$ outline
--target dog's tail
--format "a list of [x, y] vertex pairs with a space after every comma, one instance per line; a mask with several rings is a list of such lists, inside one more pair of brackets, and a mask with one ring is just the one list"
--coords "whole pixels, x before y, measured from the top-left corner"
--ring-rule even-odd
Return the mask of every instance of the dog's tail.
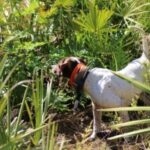
[[150, 60], [150, 35], [144, 35], [142, 39], [142, 43], [143, 51], [148, 60]]

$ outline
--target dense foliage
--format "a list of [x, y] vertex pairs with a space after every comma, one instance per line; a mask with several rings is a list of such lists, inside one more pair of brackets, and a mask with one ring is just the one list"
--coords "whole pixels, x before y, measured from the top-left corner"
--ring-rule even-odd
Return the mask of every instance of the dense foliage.
[[[141, 52], [140, 41], [141, 35], [145, 32], [150, 32], [150, 0], [113, 0], [111, 1], [101, 0], [24, 0], [0, 0], [0, 56], [1, 60], [0, 69], [0, 98], [2, 99], [0, 104], [0, 118], [3, 118], [7, 112], [9, 114], [8, 107], [16, 107], [24, 100], [25, 102], [21, 105], [26, 105], [26, 107], [32, 127], [39, 128], [45, 121], [47, 108], [48, 106], [56, 109], [60, 111], [64, 111], [69, 109], [68, 102], [74, 99], [73, 93], [69, 91], [65, 94], [65, 88], [54, 86], [51, 91], [51, 84], [46, 87], [43, 84], [43, 76], [49, 76], [52, 80], [51, 66], [63, 57], [72, 55], [84, 58], [90, 67], [95, 67], [93, 66], [110, 68], [113, 70], [117, 70], [123, 67], [132, 59], [138, 56]], [[10, 145], [14, 142], [19, 126], [20, 117], [15, 128], [14, 132], [9, 131], [11, 127], [7, 126], [7, 132], [3, 133], [4, 124], [0, 130], [0, 134], [4, 136], [7, 139], [0, 140], [0, 144], [9, 143]], [[32, 140], [35, 145], [37, 144], [41, 133], [37, 132]], [[36, 112], [35, 116], [36, 124], [34, 125], [32, 118], [32, 112]], [[10, 140], [8, 134], [8, 133], [13, 135], [14, 139]], [[11, 106], [8, 103], [9, 96], [11, 100]], [[31, 83], [34, 78], [37, 83]], [[8, 145], [2, 145], [7, 148]], [[7, 103], [7, 111], [5, 108]], [[18, 82], [23, 81], [23, 84]], [[10, 121], [8, 116], [8, 123]], [[20, 108], [22, 112], [24, 110]]]
[[[8, 74], [9, 70], [19, 61], [22, 60], [22, 61], [9, 84], [12, 85], [20, 80], [31, 79], [35, 68], [46, 70], [53, 64], [63, 57], [73, 55], [85, 58], [90, 66], [107, 67], [116, 70], [121, 68], [134, 57], [136, 57], [139, 49], [139, 43], [138, 36], [141, 32], [141, 29], [149, 31], [150, 24], [148, 20], [149, 16], [149, 4], [147, 0], [142, 1], [138, 0], [134, 1], [132, 0], [124, 1], [116, 0], [108, 2], [102, 0], [88, 1], [84, 0], [80, 1], [74, 0], [41, 1], [35, 0], [12, 1], [7, 0], [1, 1], [0, 12], [0, 30], [1, 34], [0, 38], [1, 46], [1, 57], [4, 53], [8, 53], [8, 60], [6, 69], [4, 74]], [[13, 98], [15, 102], [19, 102], [20, 94], [25, 89], [19, 88], [15, 91]]]

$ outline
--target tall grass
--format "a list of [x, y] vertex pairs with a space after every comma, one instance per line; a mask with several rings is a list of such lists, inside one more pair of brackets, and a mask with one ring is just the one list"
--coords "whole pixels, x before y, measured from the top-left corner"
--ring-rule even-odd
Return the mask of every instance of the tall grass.
[[[69, 0], [43, 1], [39, 0], [24, 0], [20, 1], [4, 0], [0, 2], [0, 59], [3, 53], [7, 52], [9, 56], [5, 55], [0, 61], [0, 119], [2, 120], [0, 128], [0, 149], [16, 149], [37, 147], [43, 149], [54, 149], [55, 145], [54, 134], [57, 128], [49, 119], [48, 113], [48, 108], [52, 107], [63, 112], [69, 109], [67, 104], [74, 99], [73, 93], [65, 94], [62, 88], [51, 90], [52, 82], [48, 83], [46, 88], [43, 88], [43, 73], [39, 76], [36, 71], [33, 76], [33, 71], [37, 66], [43, 69], [53, 64], [61, 58], [67, 55], [74, 55], [86, 58], [88, 61], [91, 67], [99, 66], [106, 67], [116, 70], [121, 68], [132, 58], [138, 55], [138, 52], [134, 50], [137, 48], [137, 34], [130, 27], [142, 28], [146, 31], [150, 31], [150, 21], [148, 21], [150, 16], [150, 0], [131, 0], [123, 1], [117, 0], [111, 1], [81, 0], [83, 1]], [[19, 110], [18, 117], [13, 118], [11, 113], [13, 109], [11, 101], [16, 101], [18, 110]], [[23, 125], [23, 117], [24, 109], [26, 108], [29, 119], [28, 126]], [[33, 80], [25, 80], [29, 78]], [[21, 93], [19, 90], [23, 89]]]
[[[48, 112], [48, 108], [50, 97], [52, 82], [51, 80], [51, 82], [47, 84], [47, 89], [46, 93], [44, 93], [43, 84], [43, 74], [39, 77], [35, 76], [32, 81], [24, 82], [18, 82], [21, 84], [17, 84], [12, 87], [8, 88], [8, 82], [12, 75], [15, 71], [16, 68], [19, 63], [14, 66], [14, 67], [6, 77], [5, 79], [1, 80], [1, 81], [0, 86], [0, 121], [0, 149], [5, 150], [25, 149], [24, 148], [30, 149], [33, 147], [40, 148], [44, 150], [53, 150], [56, 148], [58, 148], [56, 144], [55, 137], [57, 129], [57, 128], [56, 124], [51, 122], [47, 113]], [[25, 87], [24, 95], [19, 108], [18, 109], [18, 117], [12, 118], [12, 115], [13, 109], [10, 102], [11, 97], [11, 93], [12, 93], [15, 87], [20, 86], [22, 85], [23, 83]], [[7, 55], [5, 55], [1, 61], [0, 64], [1, 67], [0, 70], [1, 79], [2, 79], [3, 71], [4, 71], [7, 60]], [[30, 121], [32, 122], [25, 122], [22, 117], [26, 106], [28, 114], [30, 117]], [[33, 111], [29, 105], [28, 98], [29, 89], [32, 89], [31, 105], [33, 105]]]

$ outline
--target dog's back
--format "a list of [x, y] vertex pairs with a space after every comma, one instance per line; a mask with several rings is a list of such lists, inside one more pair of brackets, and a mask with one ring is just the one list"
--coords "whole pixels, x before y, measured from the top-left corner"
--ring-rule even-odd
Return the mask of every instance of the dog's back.
[[[88, 92], [96, 103], [104, 107], [125, 106], [125, 102], [130, 102], [134, 96], [141, 94], [141, 90], [137, 88], [130, 83], [125, 80], [122, 79], [115, 75], [111, 70], [107, 69], [98, 68], [90, 69], [90, 73], [85, 82], [85, 91], [89, 91]], [[150, 43], [150, 36], [145, 36], [144, 39], [143, 48], [143, 52], [140, 58], [136, 59], [129, 63], [126, 67], [121, 70], [116, 73], [118, 73], [128, 78], [133, 79], [140, 82], [145, 82], [145, 76], [144, 76], [147, 70], [145, 66], [145, 64], [149, 62], [149, 60], [148, 56], [150, 56], [150, 49], [148, 44]]]
[[126, 67], [119, 71], [117, 72], [119, 73], [126, 76], [127, 77], [143, 82], [144, 80], [144, 78], [143, 77], [146, 72], [147, 68], [146, 69], [146, 64], [149, 64], [150, 62], [150, 35], [145, 35], [147, 36], [143, 36], [142, 42], [142, 46], [143, 52], [140, 58], [136, 59], [129, 63]]

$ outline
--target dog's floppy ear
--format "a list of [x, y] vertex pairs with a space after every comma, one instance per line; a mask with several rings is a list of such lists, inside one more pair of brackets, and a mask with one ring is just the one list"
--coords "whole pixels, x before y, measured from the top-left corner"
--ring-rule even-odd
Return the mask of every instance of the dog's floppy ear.
[[63, 59], [60, 61], [59, 60], [58, 66], [59, 66], [61, 70], [67, 65], [67, 62], [65, 62], [65, 58]]
[[63, 62], [60, 66], [60, 69], [63, 70], [66, 65], [67, 67], [67, 62]]

